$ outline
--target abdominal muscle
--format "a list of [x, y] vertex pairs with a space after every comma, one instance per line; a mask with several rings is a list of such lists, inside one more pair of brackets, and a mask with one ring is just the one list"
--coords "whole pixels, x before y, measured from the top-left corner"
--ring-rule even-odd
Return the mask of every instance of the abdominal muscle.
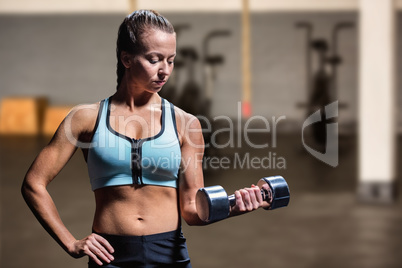
[[95, 191], [96, 209], [93, 225], [93, 231], [100, 233], [122, 235], [134, 235], [138, 236], [156, 234], [175, 230], [179, 228], [180, 224], [180, 220], [177, 189], [171, 187], [167, 187], [148, 185], [134, 185], [126, 185], [124, 186], [117, 186], [101, 188]]

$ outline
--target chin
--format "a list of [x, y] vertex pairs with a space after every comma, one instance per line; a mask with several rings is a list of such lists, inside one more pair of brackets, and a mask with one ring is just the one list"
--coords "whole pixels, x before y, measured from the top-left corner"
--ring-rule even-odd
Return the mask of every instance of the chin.
[[153, 88], [148, 90], [148, 92], [153, 94], [158, 93], [161, 91], [162, 87], [158, 88]]

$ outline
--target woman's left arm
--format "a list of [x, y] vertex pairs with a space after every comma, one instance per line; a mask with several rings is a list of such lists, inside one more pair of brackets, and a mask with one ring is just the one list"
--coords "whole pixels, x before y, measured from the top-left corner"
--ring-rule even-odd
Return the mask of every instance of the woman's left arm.
[[[188, 225], [205, 225], [209, 223], [203, 221], [198, 217], [196, 205], [196, 196], [198, 189], [204, 187], [203, 170], [203, 164], [204, 142], [201, 125], [199, 121], [196, 117], [189, 114], [185, 114], [177, 121], [181, 122], [181, 137], [182, 142], [181, 151], [182, 156], [181, 167], [181, 175], [179, 185], [179, 192], [181, 215]], [[262, 207], [263, 203], [260, 188], [252, 184], [251, 187], [248, 187], [235, 191], [236, 204], [230, 208], [230, 212], [229, 217], [240, 215], [250, 212]]]
[[204, 225], [207, 224], [199, 218], [197, 213], [195, 200], [198, 189], [204, 186], [202, 163], [204, 151], [204, 141], [201, 126], [199, 121], [196, 117], [186, 113], [181, 113], [178, 121], [181, 126], [181, 153], [182, 157], [181, 164], [181, 171], [179, 183], [179, 194], [181, 215], [188, 225]]

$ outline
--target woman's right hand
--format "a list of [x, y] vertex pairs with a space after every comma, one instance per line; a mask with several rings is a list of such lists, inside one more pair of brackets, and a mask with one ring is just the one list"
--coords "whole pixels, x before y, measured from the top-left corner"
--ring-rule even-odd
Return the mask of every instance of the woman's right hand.
[[69, 249], [69, 254], [75, 258], [79, 258], [87, 255], [95, 262], [99, 265], [103, 265], [102, 262], [109, 263], [115, 259], [112, 255], [114, 252], [113, 248], [106, 239], [99, 235], [94, 233], [93, 233], [82, 240], [78, 240], [74, 242], [70, 250]]

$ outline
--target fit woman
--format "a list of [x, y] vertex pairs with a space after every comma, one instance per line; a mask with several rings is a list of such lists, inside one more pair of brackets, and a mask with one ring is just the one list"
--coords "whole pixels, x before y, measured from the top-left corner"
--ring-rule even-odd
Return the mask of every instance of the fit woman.
[[[24, 198], [40, 222], [55, 240], [73, 257], [89, 256], [89, 266], [121, 267], [125, 265], [132, 267], [191, 267], [184, 237], [181, 232], [181, 217], [190, 225], [204, 225], [197, 215], [195, 200], [197, 190], [203, 186], [202, 165], [200, 161], [204, 146], [201, 128], [198, 120], [157, 95], [172, 73], [176, 51], [176, 41], [174, 29], [168, 21], [155, 11], [139, 10], [126, 17], [120, 27], [117, 42], [117, 66], [118, 82], [116, 94], [95, 104], [76, 106], [63, 121], [50, 142], [40, 153], [26, 174], [22, 189]], [[80, 146], [87, 162], [92, 188], [95, 194], [96, 208], [93, 224], [93, 233], [82, 239], [78, 240], [70, 233], [62, 221], [46, 187], [56, 176]], [[237, 205], [231, 211], [232, 216], [257, 209], [263, 204], [259, 188], [253, 186], [235, 192]]]

